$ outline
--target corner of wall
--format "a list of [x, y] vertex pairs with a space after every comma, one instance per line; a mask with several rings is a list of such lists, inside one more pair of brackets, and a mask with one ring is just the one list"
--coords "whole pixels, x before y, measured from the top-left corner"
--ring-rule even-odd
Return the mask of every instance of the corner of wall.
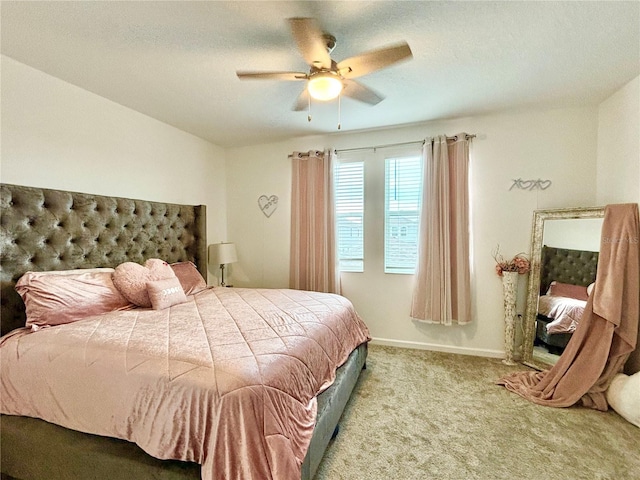
[[622, 87], [599, 105], [598, 110], [597, 163], [597, 176], [596, 197], [598, 204], [633, 202], [640, 202], [640, 75]]

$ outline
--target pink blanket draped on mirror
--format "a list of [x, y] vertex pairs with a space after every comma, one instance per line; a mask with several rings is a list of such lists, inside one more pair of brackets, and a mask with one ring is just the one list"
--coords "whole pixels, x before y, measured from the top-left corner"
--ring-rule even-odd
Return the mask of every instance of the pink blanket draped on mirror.
[[499, 379], [497, 383], [537, 404], [558, 407], [567, 407], [580, 402], [585, 406], [603, 411], [608, 409], [605, 393], [614, 375], [622, 370], [629, 355], [636, 347], [640, 307], [640, 230], [637, 204], [607, 205], [603, 224], [596, 285], [574, 334], [561, 357], [551, 369], [540, 372], [515, 372]]

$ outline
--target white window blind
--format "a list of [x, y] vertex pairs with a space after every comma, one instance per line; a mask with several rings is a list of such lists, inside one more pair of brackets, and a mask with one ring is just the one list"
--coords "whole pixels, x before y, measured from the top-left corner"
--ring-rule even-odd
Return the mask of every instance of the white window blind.
[[385, 218], [384, 253], [384, 273], [397, 273], [410, 274], [414, 273], [417, 260], [419, 229], [419, 222], [422, 193], [422, 161], [419, 155], [385, 159]]
[[339, 267], [341, 271], [363, 272], [364, 262], [364, 162], [359, 161], [335, 163], [335, 190], [336, 233]]

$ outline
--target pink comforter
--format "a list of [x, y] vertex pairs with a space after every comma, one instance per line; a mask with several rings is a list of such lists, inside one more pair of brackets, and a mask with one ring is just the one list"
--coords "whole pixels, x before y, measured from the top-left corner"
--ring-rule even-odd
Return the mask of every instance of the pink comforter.
[[570, 333], [574, 332], [584, 312], [587, 302], [582, 300], [558, 296], [544, 295], [539, 297], [538, 310], [539, 313], [553, 319], [554, 320], [546, 325], [547, 332], [550, 334], [563, 333]]
[[157, 458], [200, 462], [203, 480], [236, 479], [300, 479], [300, 469], [313, 431], [316, 414], [316, 395], [333, 382], [336, 369], [356, 346], [370, 339], [368, 331], [348, 300], [337, 295], [290, 290], [213, 288], [189, 297], [189, 302], [159, 311], [144, 309], [109, 313], [31, 333], [19, 329], [0, 340], [1, 367], [0, 406], [1, 413], [37, 417], [71, 429], [130, 440]]

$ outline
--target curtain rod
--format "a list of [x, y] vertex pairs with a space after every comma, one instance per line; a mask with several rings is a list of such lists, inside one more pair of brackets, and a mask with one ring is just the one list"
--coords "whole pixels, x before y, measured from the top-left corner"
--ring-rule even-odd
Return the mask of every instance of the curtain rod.
[[[384, 148], [400, 146], [419, 144], [424, 144], [426, 140], [423, 139], [414, 141], [397, 143], [380, 145], [369, 147], [360, 147], [345, 149], [336, 149], [335, 152], [337, 153], [372, 149], [375, 150], [379, 148]], [[467, 140], [475, 138], [477, 136], [474, 134], [466, 134], [466, 138]], [[449, 140], [457, 140], [459, 136], [456, 135], [452, 136], [445, 137]]]
[[405, 142], [397, 143], [380, 145], [369, 147], [360, 147], [345, 149], [336, 149], [335, 152], [338, 153], [354, 151], [365, 150], [375, 150], [379, 148], [384, 148], [400, 146], [419, 144], [424, 144], [426, 140], [418, 140], [416, 141]]

